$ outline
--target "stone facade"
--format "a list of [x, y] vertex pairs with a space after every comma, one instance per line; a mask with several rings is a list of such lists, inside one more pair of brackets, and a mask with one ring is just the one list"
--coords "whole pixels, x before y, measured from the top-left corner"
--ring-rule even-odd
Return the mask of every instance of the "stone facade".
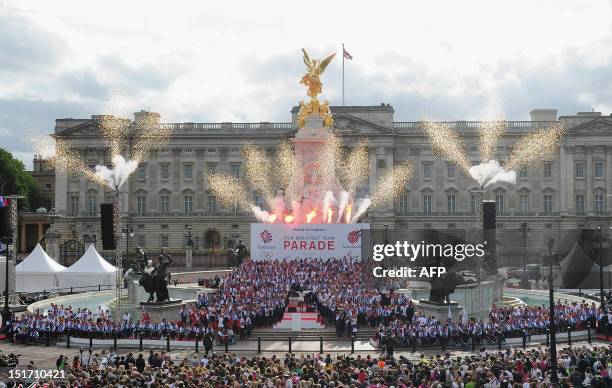
[[[255, 220], [250, 213], [234, 209], [222, 209], [210, 194], [202, 173], [211, 170], [223, 170], [244, 178], [244, 169], [240, 146], [249, 141], [272, 152], [282, 138], [295, 136], [298, 108], [293, 107], [291, 123], [173, 123], [174, 135], [172, 142], [149, 157], [121, 189], [123, 218], [132, 224], [135, 234], [129, 246], [144, 245], [150, 252], [172, 252], [181, 260], [184, 255], [187, 238], [186, 226], [191, 224], [194, 243], [193, 267], [201, 267], [224, 260], [219, 255], [225, 246], [235, 246], [240, 239], [249, 244], [249, 224]], [[612, 118], [593, 111], [557, 118], [557, 110], [533, 110], [531, 121], [511, 121], [497, 151], [497, 160], [505, 161], [509, 149], [522, 135], [546, 126], [559, 119], [570, 128], [557, 155], [546, 164], [518, 172], [517, 185], [497, 184], [486, 195], [498, 201], [498, 253], [505, 264], [517, 264], [522, 261], [520, 224], [527, 223], [530, 230], [526, 248], [529, 262], [539, 262], [546, 237], [553, 236], [559, 242], [558, 251], [567, 251], [565, 232], [609, 223], [607, 194], [612, 192]], [[335, 128], [341, 133], [346, 147], [350, 147], [363, 137], [367, 137], [370, 154], [370, 181], [359, 190], [366, 193], [373, 188], [378, 176], [395, 163], [411, 159], [415, 164], [415, 174], [392, 208], [369, 210], [364, 221], [372, 223], [375, 240], [409, 239], [411, 229], [433, 228], [475, 231], [478, 226], [477, 184], [451, 163], [434, 156], [418, 122], [395, 122], [393, 106], [383, 104], [379, 106], [358, 106], [332, 107]], [[101, 203], [110, 201], [110, 192], [96, 184], [58, 172], [55, 178], [55, 208], [62, 215], [55, 225], [65, 240], [75, 239], [85, 242], [94, 242], [101, 251], [99, 207]], [[110, 158], [98, 133], [96, 115], [89, 119], [56, 119], [55, 135], [71, 139], [88, 165], [110, 164]], [[479, 161], [477, 146], [478, 121], [459, 121], [451, 123], [464, 138], [470, 160]], [[254, 192], [254, 202], [261, 200]], [[277, 173], [272, 166], [269, 173]], [[121, 247], [125, 251], [125, 238]]]

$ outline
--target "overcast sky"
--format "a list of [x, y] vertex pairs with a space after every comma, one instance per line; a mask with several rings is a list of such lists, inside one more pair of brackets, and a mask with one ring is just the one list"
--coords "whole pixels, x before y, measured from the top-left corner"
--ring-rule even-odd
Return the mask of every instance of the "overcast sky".
[[[305, 97], [304, 87], [298, 83], [303, 71], [300, 49], [304, 46], [313, 58], [336, 52], [337, 56], [324, 75], [324, 96], [334, 105], [341, 104], [341, 43], [355, 59], [346, 63], [346, 105], [369, 105], [387, 101], [395, 108], [395, 121], [414, 121], [426, 115], [446, 120], [477, 119], [488, 100], [497, 99], [510, 120], [527, 120], [532, 108], [557, 108], [562, 116], [593, 108], [607, 115], [612, 111], [612, 0], [592, 1], [533, 0], [529, 1], [333, 1], [181, 1], [177, 2], [127, 1], [0, 1], [0, 146], [12, 151], [30, 167], [32, 152], [29, 140], [23, 135], [29, 131], [53, 131], [55, 118], [88, 117], [93, 114], [149, 109], [161, 112], [168, 121], [290, 121], [290, 108]], [[119, 103], [109, 105], [109, 96], [120, 92]]]

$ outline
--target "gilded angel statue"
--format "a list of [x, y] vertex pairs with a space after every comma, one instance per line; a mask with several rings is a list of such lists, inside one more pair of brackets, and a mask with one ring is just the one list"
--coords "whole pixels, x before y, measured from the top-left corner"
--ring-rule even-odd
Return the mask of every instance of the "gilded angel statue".
[[322, 60], [311, 60], [306, 51], [302, 48], [304, 62], [307, 68], [307, 72], [302, 78], [300, 82], [308, 87], [307, 95], [313, 99], [322, 92], [322, 84], [320, 80], [320, 77], [323, 73], [328, 65], [334, 57], [335, 53]]

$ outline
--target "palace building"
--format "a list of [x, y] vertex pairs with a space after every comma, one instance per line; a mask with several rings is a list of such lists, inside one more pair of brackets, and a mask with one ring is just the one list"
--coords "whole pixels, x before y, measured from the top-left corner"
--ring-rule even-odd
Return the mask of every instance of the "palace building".
[[[234, 247], [240, 240], [249, 245], [250, 223], [257, 222], [250, 212], [234, 208], [222, 208], [210, 192], [203, 175], [205, 171], [225, 171], [244, 180], [241, 145], [249, 141], [272, 153], [281, 139], [295, 136], [298, 107], [293, 107], [289, 122], [230, 123], [172, 123], [174, 135], [170, 143], [147, 158], [122, 188], [122, 228], [134, 232], [121, 240], [121, 249], [125, 252], [128, 238], [131, 249], [139, 244], [154, 254], [161, 251], [173, 253], [180, 266], [190, 234], [194, 243], [193, 267], [224, 264], [226, 248]], [[609, 220], [608, 193], [612, 194], [612, 117], [596, 112], [580, 112], [575, 115], [558, 117], [555, 109], [538, 109], [531, 111], [531, 121], [508, 121], [508, 128], [497, 150], [497, 160], [505, 161], [509, 148], [523, 135], [561, 120], [569, 129], [556, 156], [542, 165], [517, 171], [517, 185], [495, 184], [483, 195], [497, 202], [497, 253], [504, 265], [522, 264], [524, 251], [529, 262], [540, 262], [546, 238], [550, 236], [561, 242], [566, 231], [607, 225]], [[362, 138], [367, 138], [370, 157], [370, 182], [359, 189], [360, 195], [367, 194], [384, 171], [396, 163], [411, 159], [415, 165], [414, 176], [391, 208], [369, 209], [363, 221], [371, 223], [375, 240], [410, 240], [410, 230], [427, 228], [463, 230], [466, 234], [479, 234], [479, 186], [455, 165], [435, 156], [418, 123], [394, 121], [394, 108], [388, 104], [377, 106], [331, 106], [335, 128], [341, 135], [345, 146], [349, 148]], [[98, 184], [57, 172], [54, 183], [56, 212], [61, 216], [54, 221], [61, 247], [83, 247], [93, 242], [101, 252], [100, 204], [111, 201], [113, 193]], [[110, 157], [98, 130], [100, 115], [82, 119], [66, 118], [56, 120], [55, 136], [71, 140], [91, 169], [98, 164], [110, 164]], [[450, 123], [463, 137], [470, 160], [479, 163], [477, 130], [479, 121], [457, 121]], [[62, 263], [70, 263], [77, 254], [60, 247]], [[264, 199], [256, 192], [252, 192], [253, 202], [260, 204]], [[526, 222], [529, 232], [526, 236], [519, 229]], [[270, 174], [280, 173], [270, 166]], [[561, 252], [569, 247], [559, 246]]]

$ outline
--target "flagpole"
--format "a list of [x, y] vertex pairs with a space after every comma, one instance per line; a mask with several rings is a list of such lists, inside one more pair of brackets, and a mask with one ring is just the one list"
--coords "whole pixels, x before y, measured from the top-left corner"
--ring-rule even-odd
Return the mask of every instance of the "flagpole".
[[345, 106], [345, 81], [344, 66], [345, 58], [344, 51], [345, 53], [344, 44], [342, 44], [342, 51], [343, 49], [342, 56], [342, 105]]

